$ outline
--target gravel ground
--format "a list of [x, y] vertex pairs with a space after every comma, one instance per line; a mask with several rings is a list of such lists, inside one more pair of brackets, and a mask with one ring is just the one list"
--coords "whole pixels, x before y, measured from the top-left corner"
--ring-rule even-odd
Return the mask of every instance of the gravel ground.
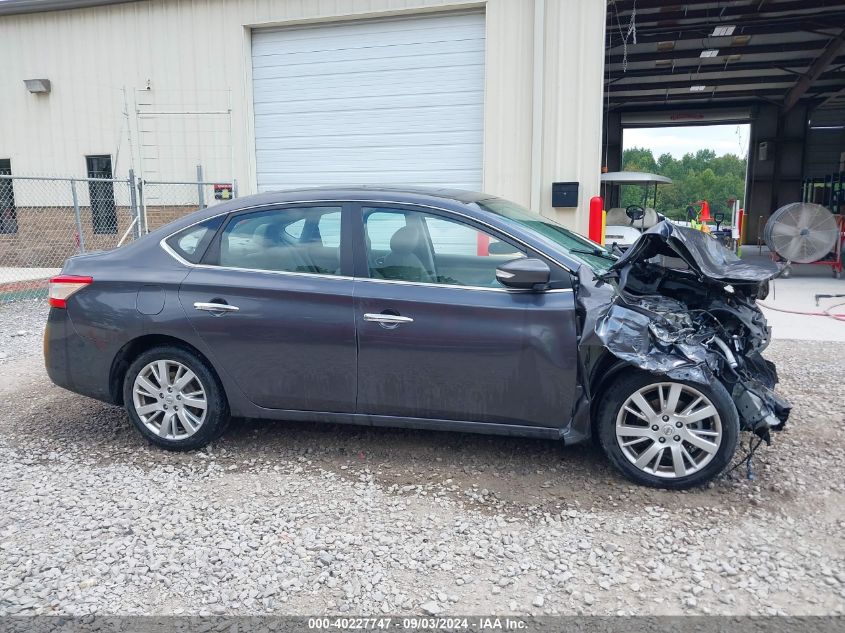
[[7, 405], [0, 422], [0, 614], [313, 614], [317, 613], [562, 614], [842, 614], [845, 610], [845, 382], [841, 379], [845, 344], [776, 341], [767, 353], [781, 367], [782, 391], [796, 405], [789, 428], [755, 459], [756, 480], [746, 480], [743, 469], [705, 489], [676, 493], [634, 487], [611, 470], [598, 450], [539, 440], [278, 422], [236, 421], [227, 435], [209, 450], [182, 455], [151, 449], [131, 427], [123, 411], [64, 391], [48, 383], [40, 356], [40, 325], [44, 302], [0, 308], [2, 350], [0, 396]]
[[49, 308], [45, 297], [36, 299], [24, 300], [8, 303], [0, 303], [0, 368], [6, 362], [23, 357], [40, 355], [41, 351], [43, 330]]

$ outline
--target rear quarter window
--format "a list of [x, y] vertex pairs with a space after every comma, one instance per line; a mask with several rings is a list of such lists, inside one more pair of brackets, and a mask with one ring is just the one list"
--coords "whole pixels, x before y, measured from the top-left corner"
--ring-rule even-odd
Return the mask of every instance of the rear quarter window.
[[200, 262], [208, 246], [217, 230], [226, 216], [218, 216], [187, 228], [167, 238], [166, 242], [171, 249], [188, 262], [196, 264]]

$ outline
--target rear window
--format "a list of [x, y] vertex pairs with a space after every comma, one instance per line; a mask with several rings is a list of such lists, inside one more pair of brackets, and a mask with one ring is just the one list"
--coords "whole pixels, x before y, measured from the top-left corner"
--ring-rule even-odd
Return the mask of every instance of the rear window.
[[189, 227], [169, 237], [166, 242], [179, 256], [188, 261], [195, 264], [200, 262], [208, 245], [225, 216], [218, 216]]

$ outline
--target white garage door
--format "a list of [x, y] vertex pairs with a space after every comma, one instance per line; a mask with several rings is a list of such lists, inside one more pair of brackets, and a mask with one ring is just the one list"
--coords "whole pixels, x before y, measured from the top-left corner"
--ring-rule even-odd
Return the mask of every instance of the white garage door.
[[252, 44], [257, 180], [259, 192], [304, 186], [371, 184], [443, 186], [481, 190], [482, 180], [482, 139], [484, 72], [484, 16], [480, 13], [431, 16], [255, 31]]

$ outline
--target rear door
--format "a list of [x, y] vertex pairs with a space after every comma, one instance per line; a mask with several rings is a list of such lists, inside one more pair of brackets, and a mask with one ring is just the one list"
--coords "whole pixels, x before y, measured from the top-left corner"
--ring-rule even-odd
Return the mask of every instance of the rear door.
[[[364, 207], [360, 214], [365, 251], [357, 262], [361, 273], [355, 280], [354, 302], [358, 341], [358, 413], [426, 419], [515, 424], [527, 426], [563, 426], [570, 417], [576, 376], [574, 299], [570, 287], [540, 292], [508, 291], [495, 280], [495, 268], [501, 263], [527, 254], [507, 239], [446, 213], [393, 206]], [[558, 269], [555, 274], [562, 280], [566, 272]]]
[[200, 265], [193, 268], [180, 287], [180, 300], [195, 330], [212, 351], [216, 363], [227, 371], [252, 403], [265, 408], [352, 413], [355, 409], [356, 387], [356, 338], [352, 298], [351, 251], [344, 236], [347, 214], [341, 205], [297, 205], [237, 213], [225, 223]]

